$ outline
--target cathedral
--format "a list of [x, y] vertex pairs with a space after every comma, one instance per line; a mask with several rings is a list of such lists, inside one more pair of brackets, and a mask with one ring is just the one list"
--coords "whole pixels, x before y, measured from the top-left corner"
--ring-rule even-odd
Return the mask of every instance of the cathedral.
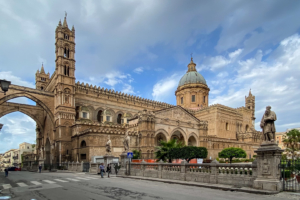
[[40, 153], [39, 158], [46, 163], [58, 163], [68, 161], [75, 161], [84, 162], [95, 161], [94, 158], [100, 158], [106, 154], [105, 147], [108, 136], [111, 138], [112, 156], [119, 157], [123, 151], [123, 141], [126, 131], [130, 137], [130, 150], [140, 150], [143, 159], [149, 159], [154, 158], [155, 146], [159, 145], [159, 141], [163, 140], [168, 141], [175, 138], [187, 145], [200, 146], [208, 148], [208, 158], [214, 159], [222, 149], [230, 147], [239, 147], [245, 150], [249, 159], [262, 141], [262, 133], [254, 129], [255, 116], [255, 96], [250, 92], [245, 98], [245, 107], [233, 108], [219, 104], [209, 105], [209, 88], [204, 77], [197, 70], [192, 58], [187, 66], [187, 72], [182, 77], [175, 92], [176, 100], [176, 105], [150, 100], [101, 87], [91, 85], [84, 83], [76, 82], [75, 71], [75, 27], [69, 28], [65, 17], [63, 23], [59, 22], [55, 32], [55, 70], [52, 75], [46, 74], [43, 66], [36, 73], [36, 89], [41, 97], [36, 97], [39, 105], [47, 104], [49, 106], [41, 106], [44, 110], [44, 121], [37, 124], [37, 147]]

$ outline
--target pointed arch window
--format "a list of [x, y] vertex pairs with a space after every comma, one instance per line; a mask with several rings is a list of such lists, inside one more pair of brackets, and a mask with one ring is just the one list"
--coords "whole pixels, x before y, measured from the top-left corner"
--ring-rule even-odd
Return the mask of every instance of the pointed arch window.
[[63, 69], [64, 71], [64, 75], [69, 76], [69, 66], [64, 65]]
[[64, 50], [64, 57], [69, 58], [69, 48], [65, 47]]
[[98, 122], [103, 122], [103, 111], [101, 110], [99, 110], [97, 114], [97, 118]]
[[122, 120], [122, 114], [118, 114], [117, 121], [118, 124], [121, 124]]

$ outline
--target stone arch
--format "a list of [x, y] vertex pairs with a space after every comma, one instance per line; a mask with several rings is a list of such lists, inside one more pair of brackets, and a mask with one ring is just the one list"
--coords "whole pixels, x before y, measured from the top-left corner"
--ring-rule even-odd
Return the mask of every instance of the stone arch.
[[188, 140], [188, 144], [187, 142], [188, 146], [198, 146], [198, 138], [196, 134], [195, 133], [191, 133], [190, 135], [189, 133]]
[[80, 144], [80, 148], [83, 148], [87, 146], [86, 141], [84, 140], [82, 140]]
[[101, 111], [102, 111], [102, 123], [103, 121], [103, 116], [105, 109], [102, 107], [98, 107], [95, 109], [94, 118], [95, 120], [100, 123], [98, 120], [98, 112]]
[[120, 123], [121, 125], [121, 120], [123, 116], [124, 118], [124, 112], [119, 110], [120, 111], [115, 112], [114, 116], [113, 119], [114, 117], [113, 122], [116, 123]]
[[[104, 111], [105, 114], [107, 111], [111, 113], [109, 116], [111, 116], [112, 119], [109, 121], [114, 122], [116, 122], [113, 120], [116, 120], [115, 113], [115, 111], [114, 110], [110, 108], [106, 108]], [[106, 119], [105, 120], [106, 122]]]
[[182, 128], [178, 127], [176, 128], [171, 131], [170, 138], [171, 139], [174, 134], [178, 132], [180, 132], [183, 137], [183, 140], [181, 140], [185, 143], [183, 144], [187, 144], [188, 140], [187, 142], [187, 134], [186, 133]]
[[41, 130], [44, 130], [44, 125], [43, 120], [45, 119], [39, 119], [37, 115], [35, 115], [28, 111], [28, 110], [17, 107], [18, 108], [14, 107], [10, 107], [12, 108], [3, 112], [0, 112], [0, 118], [8, 114], [15, 112], [20, 112], [30, 117], [37, 123]]
[[51, 154], [51, 145], [50, 140], [51, 139], [47, 138], [45, 144], [45, 152], [46, 156], [45, 157], [45, 164], [49, 164], [48, 165], [50, 164]]
[[53, 113], [47, 105], [43, 102], [37, 98], [30, 94], [26, 93], [14, 93], [12, 94], [6, 95], [6, 96], [0, 99], [0, 105], [9, 100], [20, 97], [25, 97], [32, 100], [33, 101], [40, 105], [46, 112], [49, 116], [54, 126], [54, 117]]

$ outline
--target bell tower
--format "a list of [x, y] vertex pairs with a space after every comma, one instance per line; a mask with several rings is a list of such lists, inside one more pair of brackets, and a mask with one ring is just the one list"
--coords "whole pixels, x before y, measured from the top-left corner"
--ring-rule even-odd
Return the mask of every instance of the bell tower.
[[55, 71], [55, 88], [54, 86], [55, 102], [54, 109], [56, 133], [55, 138], [55, 144], [56, 158], [53, 159], [57, 162], [66, 161], [67, 151], [62, 148], [71, 144], [71, 127], [74, 123], [75, 119], [75, 101], [74, 97], [75, 93], [75, 30], [73, 25], [72, 30], [68, 29], [67, 19], [67, 15], [66, 13], [62, 25], [60, 20], [55, 31], [55, 52], [56, 56], [55, 63], [56, 64]]
[[252, 114], [252, 126], [254, 129], [255, 123], [255, 118], [256, 120], [255, 115], [255, 96], [252, 95], [251, 90], [252, 89], [250, 89], [248, 97], [246, 95], [245, 98], [245, 107], [251, 110]]

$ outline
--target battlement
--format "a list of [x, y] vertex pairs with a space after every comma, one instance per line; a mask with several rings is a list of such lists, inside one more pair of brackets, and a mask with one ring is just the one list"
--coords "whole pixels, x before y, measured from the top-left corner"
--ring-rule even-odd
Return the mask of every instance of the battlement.
[[169, 108], [175, 106], [170, 104], [147, 99], [140, 97], [116, 91], [102, 87], [90, 85], [87, 83], [80, 83], [79, 80], [76, 84], [75, 82], [76, 91], [80, 91], [84, 90], [86, 94], [93, 95], [99, 97], [100, 94], [110, 96], [118, 99], [124, 99], [128, 101], [134, 102], [138, 102], [144, 104], [146, 104], [146, 106], [150, 106], [164, 108]]
[[224, 109], [228, 111], [239, 113], [240, 110], [245, 109], [247, 108], [243, 107], [233, 108], [220, 104], [213, 104], [209, 106], [204, 108], [200, 108], [197, 110], [193, 109], [195, 110], [188, 109], [189, 112], [193, 114], [196, 114], [203, 111], [206, 111], [213, 108], [217, 108]]

